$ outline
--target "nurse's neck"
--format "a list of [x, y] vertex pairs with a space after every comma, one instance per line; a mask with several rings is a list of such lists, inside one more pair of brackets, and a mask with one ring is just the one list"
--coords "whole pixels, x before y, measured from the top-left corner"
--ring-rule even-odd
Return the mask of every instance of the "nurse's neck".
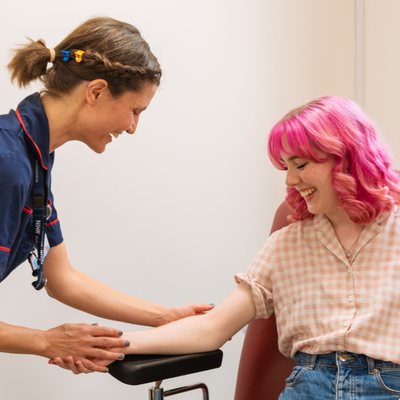
[[80, 85], [69, 93], [60, 97], [55, 97], [44, 94], [41, 99], [48, 119], [49, 125], [50, 138], [49, 153], [52, 153], [53, 151], [67, 142], [78, 138], [82, 129], [80, 122], [82, 111], [85, 101], [85, 97], [84, 93], [86, 89], [85, 84]]

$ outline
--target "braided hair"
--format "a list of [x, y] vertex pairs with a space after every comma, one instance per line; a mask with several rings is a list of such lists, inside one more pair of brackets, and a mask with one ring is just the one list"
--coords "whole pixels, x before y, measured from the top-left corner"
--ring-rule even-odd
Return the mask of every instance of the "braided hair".
[[[25, 86], [35, 80], [40, 79], [44, 86], [44, 92], [49, 95], [58, 97], [71, 91], [83, 81], [90, 81], [96, 79], [103, 79], [107, 81], [110, 92], [114, 97], [118, 97], [127, 91], [141, 91], [143, 82], [149, 81], [159, 85], [162, 72], [157, 59], [152, 53], [149, 46], [134, 26], [108, 17], [96, 17], [88, 20], [79, 26], [54, 48], [55, 58], [51, 67], [47, 68], [51, 53], [42, 39], [35, 41], [29, 38], [27, 43], [14, 50], [14, 55], [8, 67], [11, 73], [11, 81], [16, 80], [20, 87]], [[79, 50], [83, 51], [82, 62], [76, 62], [75, 53]]]

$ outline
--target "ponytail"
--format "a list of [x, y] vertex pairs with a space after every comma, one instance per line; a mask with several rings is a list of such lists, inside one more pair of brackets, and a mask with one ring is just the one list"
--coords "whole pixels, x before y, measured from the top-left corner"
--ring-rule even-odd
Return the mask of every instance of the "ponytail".
[[29, 42], [14, 50], [14, 55], [7, 67], [11, 74], [11, 80], [12, 82], [16, 81], [19, 87], [24, 87], [28, 85], [32, 82], [40, 78], [46, 71], [47, 65], [50, 60], [50, 52], [47, 48], [45, 42], [41, 39], [36, 42], [29, 38], [28, 37]]

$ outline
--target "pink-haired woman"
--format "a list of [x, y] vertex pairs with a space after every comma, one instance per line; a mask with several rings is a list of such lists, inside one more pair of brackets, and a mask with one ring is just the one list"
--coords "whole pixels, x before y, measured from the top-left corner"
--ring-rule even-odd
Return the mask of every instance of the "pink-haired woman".
[[[123, 336], [131, 343], [125, 353], [190, 353], [217, 349], [254, 318], [267, 318], [275, 312], [278, 330], [280, 352], [296, 359], [296, 365], [281, 395], [280, 400], [379, 399], [398, 399], [400, 395], [400, 279], [400, 221], [398, 207], [400, 200], [400, 186], [399, 177], [373, 123], [355, 103], [345, 98], [329, 96], [320, 98], [290, 112], [274, 126], [269, 137], [268, 149], [270, 158], [275, 167], [286, 171], [287, 201], [293, 210], [294, 223], [271, 235], [246, 272], [236, 275], [237, 287], [226, 300], [207, 315], [187, 318], [156, 329], [128, 333]], [[67, 364], [57, 357], [59, 365], [81, 372], [89, 372], [78, 365]]]

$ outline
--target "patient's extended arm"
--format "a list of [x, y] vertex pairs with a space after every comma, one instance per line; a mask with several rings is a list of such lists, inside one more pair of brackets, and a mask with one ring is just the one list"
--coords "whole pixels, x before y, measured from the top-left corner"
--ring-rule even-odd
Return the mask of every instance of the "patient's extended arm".
[[[124, 354], [186, 354], [211, 351], [219, 348], [235, 334], [255, 317], [256, 312], [251, 291], [240, 283], [223, 302], [213, 310], [203, 315], [190, 317], [159, 327], [146, 330], [127, 332], [121, 337], [130, 342], [130, 346], [123, 349]], [[83, 367], [81, 362], [75, 363], [71, 356], [66, 362], [57, 357], [49, 363], [57, 362], [60, 367], [69, 369], [75, 373], [84, 373], [93, 372]], [[99, 366], [106, 366], [111, 361], [94, 359], [93, 361]]]
[[219, 348], [235, 334], [255, 317], [255, 308], [251, 291], [240, 283], [231, 294], [214, 310], [204, 315], [198, 316], [190, 317], [153, 329], [124, 333], [123, 338], [130, 341], [130, 346], [123, 350], [127, 354], [186, 354], [200, 352], [211, 351]]

